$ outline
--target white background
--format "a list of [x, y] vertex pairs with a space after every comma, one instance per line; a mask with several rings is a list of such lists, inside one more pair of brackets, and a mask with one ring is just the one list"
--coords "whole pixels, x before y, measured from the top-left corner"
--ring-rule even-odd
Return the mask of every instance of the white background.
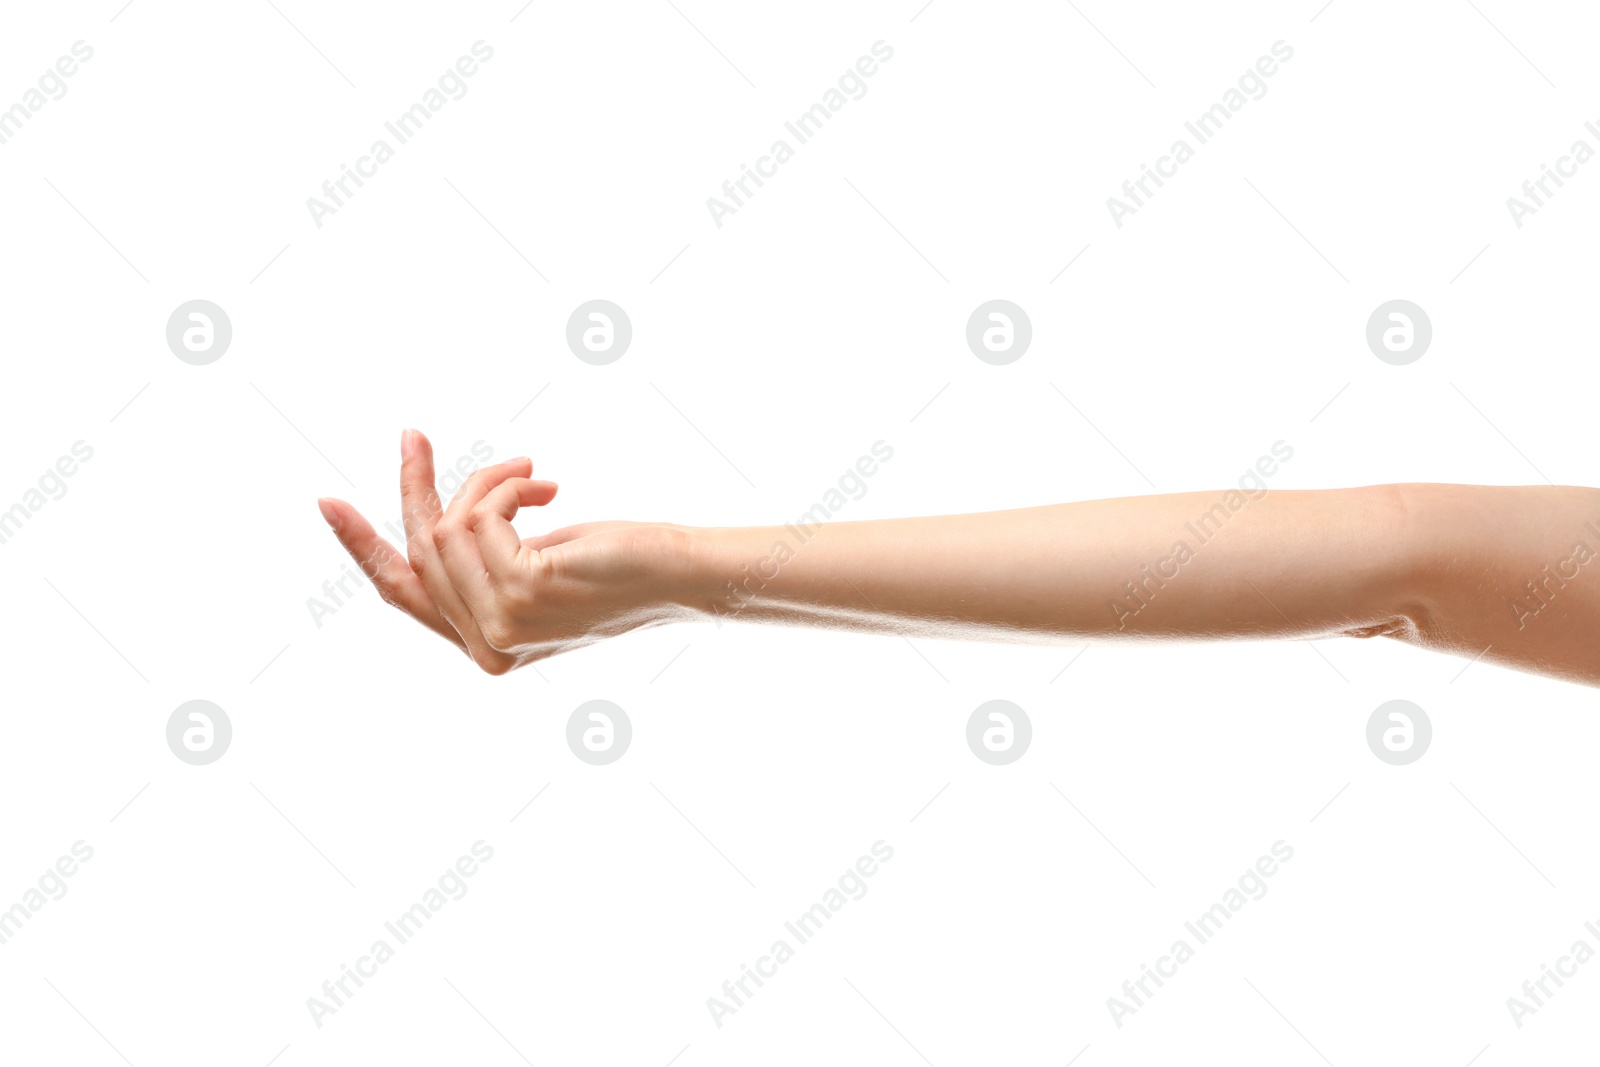
[[[395, 520], [399, 430], [422, 427], [448, 462], [483, 440], [499, 459], [527, 453], [563, 492], [524, 532], [606, 517], [737, 525], [794, 519], [880, 438], [895, 452], [842, 518], [944, 513], [1229, 485], [1278, 439], [1294, 447], [1277, 489], [1414, 481], [1595, 484], [1593, 258], [1600, 162], [1585, 168], [1519, 230], [1504, 202], [1600, 118], [1592, 13], [1583, 5], [1335, 0], [1330, 4], [895, 3], [355, 4], [113, 0], [9, 7], [0, 41], [0, 106], [10, 106], [80, 39], [95, 55], [0, 151], [5, 372], [0, 510], [15, 504], [80, 439], [95, 453], [0, 551], [7, 670], [0, 909], [16, 902], [79, 839], [95, 854], [0, 952], [6, 1062], [94, 1064], [611, 1063], [1137, 1064], [1203, 1057], [1276, 1064], [1563, 1062], [1591, 1039], [1600, 963], [1584, 968], [1519, 1030], [1505, 1003], [1599, 919], [1593, 691], [1382, 643], [1016, 648], [711, 625], [650, 630], [495, 680], [363, 589], [318, 626], [306, 605], [346, 564], [313, 503], [326, 494]], [[895, 855], [811, 943], [719, 1029], [705, 1006], [878, 839]], [[704, 204], [881, 39], [895, 54], [827, 126], [719, 230]], [[1119, 230], [1105, 203], [1281, 39], [1295, 54], [1214, 139]], [[1106, 1005], [1279, 839], [1295, 849], [1268, 887], [1119, 1029]], [[480, 838], [495, 858], [320, 1029], [305, 1005]], [[481, 39], [495, 56], [344, 208], [316, 228], [305, 205]], [[1008, 768], [979, 763], [963, 738], [971, 709], [994, 697], [1018, 702], [1034, 722], [1032, 749]], [[990, 298], [1014, 300], [1032, 317], [1033, 347], [1009, 367], [980, 363], [964, 344], [967, 315]], [[594, 368], [566, 350], [567, 315], [596, 296], [628, 310], [635, 340], [621, 361]], [[626, 708], [635, 740], [615, 765], [588, 767], [565, 746], [566, 717], [595, 697]], [[1435, 340], [1420, 362], [1394, 368], [1366, 349], [1367, 315], [1395, 297], [1427, 309]], [[235, 737], [219, 763], [189, 767], [165, 747], [167, 716], [196, 697], [226, 708]], [[1367, 716], [1394, 697], [1426, 708], [1435, 740], [1416, 764], [1392, 768], [1366, 749]], [[180, 363], [163, 336], [172, 309], [200, 297], [227, 309], [235, 339], [214, 365]]]

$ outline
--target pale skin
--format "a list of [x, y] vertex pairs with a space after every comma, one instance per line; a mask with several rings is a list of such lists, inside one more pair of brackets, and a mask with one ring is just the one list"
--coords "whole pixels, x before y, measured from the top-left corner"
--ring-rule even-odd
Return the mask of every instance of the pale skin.
[[419, 431], [402, 434], [401, 493], [408, 547], [401, 553], [347, 502], [319, 500], [324, 518], [385, 599], [463, 651], [492, 675], [639, 628], [695, 620], [785, 623], [907, 635], [1030, 643], [1384, 636], [1414, 646], [1600, 687], [1600, 490], [1579, 487], [1404, 484], [1321, 490], [1223, 490], [1089, 501], [986, 513], [794, 526], [715, 528], [621, 521], [589, 523], [523, 539], [511, 524], [520, 509], [549, 503], [556, 484], [534, 479], [529, 458], [512, 459], [475, 472], [445, 507], [434, 490], [432, 446]]

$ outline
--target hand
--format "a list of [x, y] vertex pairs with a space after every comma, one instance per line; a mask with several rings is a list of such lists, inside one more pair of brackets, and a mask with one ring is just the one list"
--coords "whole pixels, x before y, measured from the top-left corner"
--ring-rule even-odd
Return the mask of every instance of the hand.
[[401, 492], [408, 551], [403, 557], [348, 502], [319, 499], [319, 508], [338, 538], [386, 600], [461, 648], [485, 672], [498, 675], [530, 662], [644, 626], [656, 625], [693, 614], [675, 595], [674, 575], [686, 534], [679, 526], [626, 522], [601, 522], [569, 527], [523, 541], [510, 523], [521, 507], [546, 505], [556, 495], [556, 483], [531, 480], [532, 461], [523, 457], [483, 468], [470, 477], [444, 510], [435, 491], [432, 446], [419, 431], [406, 431], [402, 438]]

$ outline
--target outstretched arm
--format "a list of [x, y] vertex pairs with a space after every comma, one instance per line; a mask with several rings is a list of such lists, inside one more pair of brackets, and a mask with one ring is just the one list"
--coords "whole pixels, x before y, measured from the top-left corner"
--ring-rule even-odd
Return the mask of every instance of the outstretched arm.
[[981, 514], [773, 528], [693, 530], [688, 535], [690, 606], [711, 617], [810, 623], [923, 634], [1021, 640], [1385, 636], [1425, 647], [1600, 686], [1600, 565], [1588, 566], [1600, 552], [1600, 491], [1583, 488], [1408, 484], [1327, 490], [1218, 491], [1113, 499]]
[[403, 446], [402, 485], [409, 553], [398, 553], [347, 503], [325, 499], [322, 513], [386, 599], [453, 641], [492, 674], [639, 627], [693, 619], [756, 621], [1013, 641], [1387, 636], [1418, 645], [1600, 686], [1600, 580], [1586, 566], [1600, 548], [1600, 491], [1579, 488], [1397, 485], [1327, 490], [1228, 490], [1114, 499], [969, 515], [746, 528], [697, 528], [665, 523], [597, 523], [521, 540], [510, 524], [519, 508], [549, 502], [555, 485], [531, 480], [528, 459], [494, 465], [473, 476], [445, 510], [433, 492], [432, 448], [413, 430]]

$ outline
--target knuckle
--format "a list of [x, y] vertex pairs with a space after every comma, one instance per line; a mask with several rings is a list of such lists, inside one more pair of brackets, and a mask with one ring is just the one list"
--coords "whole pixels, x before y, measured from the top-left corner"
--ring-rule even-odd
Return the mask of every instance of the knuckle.
[[400, 488], [400, 509], [406, 517], [425, 518], [433, 512], [437, 512], [440, 502], [434, 486], [416, 485], [406, 482]]
[[503, 603], [497, 601], [491, 609], [478, 619], [479, 627], [485, 642], [490, 648], [498, 652], [507, 652], [516, 644], [513, 619]]
[[380, 547], [365, 556], [356, 556], [358, 565], [365, 577], [376, 585], [380, 584], [380, 578], [388, 559], [384, 550]]
[[402, 484], [401, 491], [402, 502], [406, 510], [411, 513], [422, 513], [438, 507], [439, 501], [435, 490], [430, 486], [408, 482]]
[[484, 649], [474, 654], [474, 660], [478, 667], [486, 673], [492, 676], [502, 676], [508, 673], [514, 666], [514, 661], [507, 657], [491, 649]]

